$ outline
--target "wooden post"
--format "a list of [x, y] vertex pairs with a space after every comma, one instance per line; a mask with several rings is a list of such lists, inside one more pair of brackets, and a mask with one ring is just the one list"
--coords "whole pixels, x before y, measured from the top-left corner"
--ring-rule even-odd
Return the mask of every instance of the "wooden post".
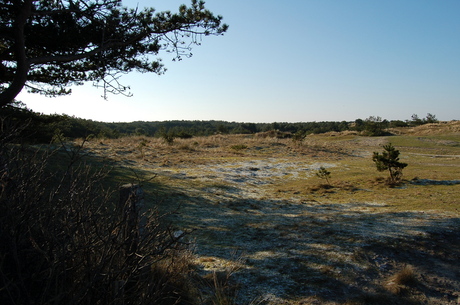
[[[134, 264], [134, 256], [138, 248], [140, 239], [143, 233], [145, 220], [143, 219], [144, 205], [143, 190], [138, 184], [125, 184], [120, 187], [119, 194], [120, 194], [118, 207], [121, 223], [122, 225], [120, 235], [121, 240], [124, 244], [124, 257], [123, 259], [125, 264]], [[130, 288], [133, 283], [129, 279], [123, 278], [113, 282], [113, 294], [115, 302], [114, 305], [125, 305], [126, 292], [130, 290]]]
[[141, 217], [143, 213], [144, 202], [143, 199], [143, 190], [139, 185], [133, 184], [126, 184], [120, 187], [120, 195], [119, 208], [122, 214], [121, 216], [124, 221], [124, 225], [122, 237], [125, 239], [126, 245], [126, 250], [128, 255], [134, 254], [136, 252], [138, 245], [140, 236], [143, 230], [141, 227]]

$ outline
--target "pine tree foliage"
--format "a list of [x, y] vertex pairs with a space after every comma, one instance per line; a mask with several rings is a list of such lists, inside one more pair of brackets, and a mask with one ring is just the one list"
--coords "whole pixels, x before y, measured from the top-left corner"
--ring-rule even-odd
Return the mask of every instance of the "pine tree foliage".
[[328, 185], [330, 185], [330, 181], [329, 180], [331, 176], [331, 172], [326, 169], [325, 167], [321, 166], [317, 172], [316, 171], [316, 176], [322, 179], [324, 179], [326, 180]]
[[378, 152], [374, 152], [372, 159], [375, 163], [378, 171], [382, 172], [388, 170], [389, 174], [388, 185], [396, 185], [400, 183], [402, 178], [402, 171], [408, 164], [399, 161], [399, 157], [400, 151], [394, 148], [390, 142], [389, 144], [383, 146], [384, 150], [381, 154]]
[[0, 107], [10, 103], [25, 86], [31, 92], [45, 94], [51, 96], [70, 94], [69, 86], [91, 81], [104, 88], [104, 96], [109, 92], [121, 94], [129, 94], [129, 87], [122, 85], [119, 81], [120, 76], [131, 71], [147, 72], [162, 74], [165, 70], [160, 60], [154, 57], [161, 51], [172, 52], [176, 60], [191, 56], [192, 45], [199, 45], [202, 36], [223, 34], [229, 27], [222, 23], [222, 16], [216, 16], [205, 8], [203, 1], [192, 0], [191, 6], [181, 5], [177, 13], [165, 12], [155, 12], [154, 8], [137, 9], [122, 7], [120, 0], [3, 0], [0, 5]]

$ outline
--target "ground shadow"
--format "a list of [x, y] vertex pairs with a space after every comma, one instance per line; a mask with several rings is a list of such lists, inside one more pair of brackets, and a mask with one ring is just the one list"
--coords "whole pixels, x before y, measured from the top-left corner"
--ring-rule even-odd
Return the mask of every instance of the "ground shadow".
[[410, 181], [411, 184], [418, 185], [453, 185], [460, 184], [460, 180], [441, 180], [423, 179], [414, 179]]
[[[355, 299], [370, 304], [383, 304], [382, 302], [397, 304], [416, 304], [423, 299], [430, 304], [433, 300], [456, 301], [460, 290], [460, 271], [456, 271], [460, 253], [460, 218], [436, 217], [430, 214], [414, 212], [387, 212], [372, 204], [360, 203], [343, 204], [308, 202], [291, 202], [287, 200], [263, 200], [251, 198], [242, 198], [237, 188], [233, 187], [226, 192], [222, 191], [210, 197], [202, 195], [190, 196], [187, 189], [174, 188], [170, 196], [162, 205], [168, 206], [172, 203], [182, 208], [169, 218], [173, 223], [187, 229], [193, 229], [197, 256], [217, 258], [214, 269], [225, 268], [219, 265], [220, 260], [229, 262], [235, 259], [234, 252], [243, 253], [245, 263], [242, 269], [235, 275], [235, 279], [241, 283], [240, 302], [247, 302], [256, 297], [267, 298], [266, 303], [277, 304], [274, 300], [296, 300], [314, 297], [325, 302], [339, 303]], [[418, 283], [412, 287], [404, 287], [405, 294], [396, 294], [384, 288], [386, 281], [406, 265], [414, 266]], [[213, 267], [206, 266], [210, 272]]]

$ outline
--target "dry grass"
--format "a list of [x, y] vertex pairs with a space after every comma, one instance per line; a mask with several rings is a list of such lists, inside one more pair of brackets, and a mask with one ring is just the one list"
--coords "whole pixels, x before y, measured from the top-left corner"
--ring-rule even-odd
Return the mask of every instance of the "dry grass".
[[413, 267], [409, 265], [407, 265], [390, 277], [385, 286], [391, 293], [396, 294], [401, 294], [407, 290], [409, 286], [415, 285], [417, 282], [417, 275]]
[[[213, 270], [204, 274], [201, 278], [201, 286], [207, 287], [205, 293], [200, 296], [201, 301], [203, 304], [222, 305], [233, 305], [240, 304], [238, 301], [238, 292], [241, 285], [233, 279], [234, 274], [238, 272], [244, 265], [244, 261], [243, 257], [235, 252], [233, 255], [233, 259], [226, 262], [224, 262], [225, 267], [219, 271]], [[216, 258], [206, 257], [196, 259], [197, 264], [204, 266], [208, 266], [217, 263]]]
[[[405, 134], [402, 129], [399, 136], [368, 138], [351, 133], [343, 134], [311, 135], [299, 144], [288, 138], [276, 138], [241, 135], [220, 135], [187, 139], [176, 139], [173, 145], [167, 145], [160, 139], [136, 137], [90, 143], [89, 149], [92, 153], [110, 158], [116, 166], [133, 168], [142, 178], [157, 175], [153, 181], [145, 184], [145, 189], [156, 196], [155, 206], [166, 211], [180, 207], [170, 220], [177, 226], [195, 230], [197, 245], [197, 267], [210, 285], [221, 284], [221, 275], [234, 260], [230, 253], [236, 249], [245, 251], [247, 260], [234, 275], [240, 283], [239, 304], [259, 298], [261, 304], [416, 304], [423, 301], [428, 304], [439, 304], [444, 290], [450, 302], [454, 297], [454, 291], [460, 291], [459, 274], [449, 269], [458, 261], [460, 238], [458, 234], [458, 213], [459, 184], [448, 184], [459, 180], [460, 134], [431, 132], [424, 127], [422, 134]], [[410, 164], [403, 172], [404, 183], [400, 187], [390, 188], [385, 185], [385, 173], [378, 173], [371, 159], [372, 151], [381, 151], [381, 146], [390, 142], [401, 151], [401, 161]], [[314, 174], [322, 165], [331, 172], [330, 187]], [[142, 158], [136, 148], [145, 139]], [[418, 280], [411, 283], [411, 272], [406, 265], [412, 265], [412, 276]], [[422, 279], [415, 270], [424, 270]], [[411, 183], [414, 178], [424, 183]]]

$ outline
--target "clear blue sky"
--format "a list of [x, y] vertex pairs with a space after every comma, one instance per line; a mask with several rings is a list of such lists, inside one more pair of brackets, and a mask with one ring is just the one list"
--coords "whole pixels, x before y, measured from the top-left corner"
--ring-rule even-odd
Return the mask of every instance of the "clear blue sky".
[[[224, 17], [224, 22], [230, 25], [228, 33], [220, 37], [204, 37], [202, 45], [193, 49], [193, 57], [179, 62], [171, 62], [167, 54], [160, 54], [168, 71], [163, 75], [133, 73], [122, 78], [122, 83], [131, 85], [132, 97], [112, 96], [106, 101], [100, 97], [102, 92], [90, 85], [73, 88], [74, 93], [70, 97], [48, 98], [37, 95], [22, 94], [17, 98], [36, 111], [46, 113], [62, 113], [100, 121], [217, 120], [252, 122], [352, 121], [358, 118], [364, 119], [372, 115], [388, 119], [408, 119], [415, 113], [422, 117], [431, 112], [440, 120], [460, 119], [460, 0], [388, 0], [384, 1], [362, 0], [207, 0], [206, 5], [211, 11]], [[125, 6], [153, 6], [159, 10], [176, 10], [181, 3], [189, 4], [188, 0], [124, 0]]]

